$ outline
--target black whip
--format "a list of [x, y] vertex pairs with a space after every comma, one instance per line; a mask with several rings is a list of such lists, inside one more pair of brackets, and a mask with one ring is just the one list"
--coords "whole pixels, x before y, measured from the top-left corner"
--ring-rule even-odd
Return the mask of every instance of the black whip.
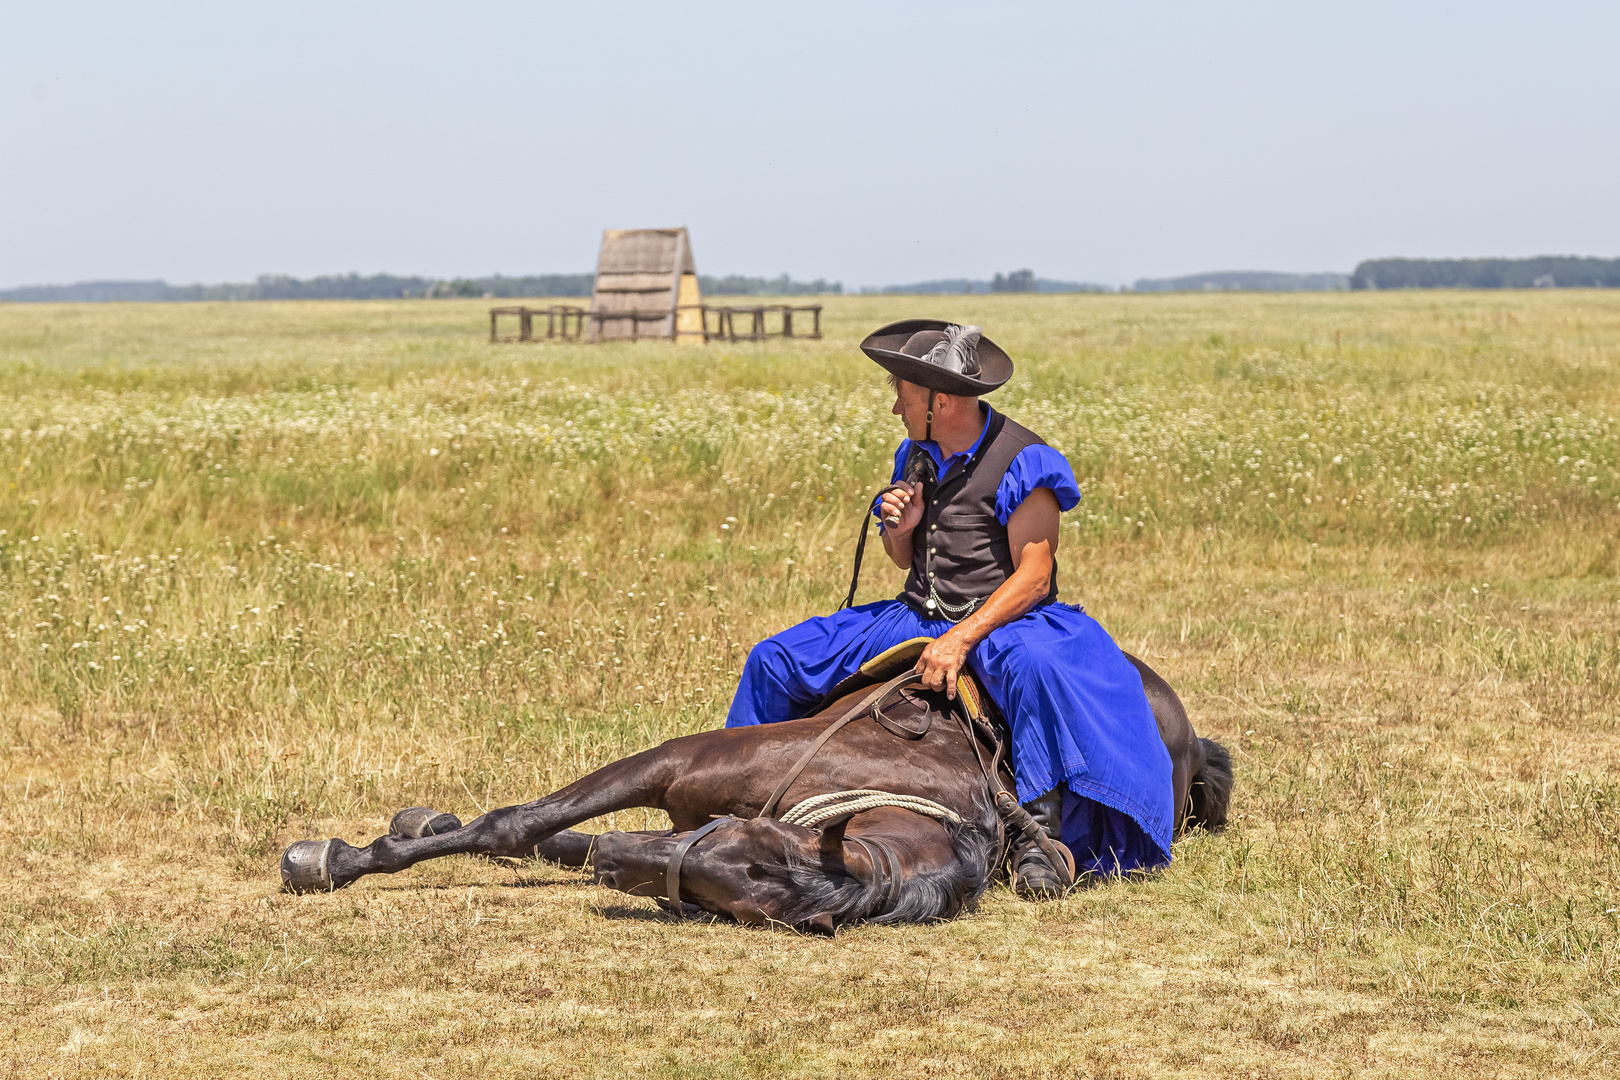
[[[851, 583], [846, 597], [838, 610], [842, 610], [853, 605], [859, 582], [862, 562], [873, 510], [884, 494], [892, 490], [912, 490], [908, 485], [919, 482], [926, 486], [936, 480], [937, 468], [932, 458], [921, 446], [914, 442], [911, 447], [903, 475], [905, 484], [891, 483], [877, 493], [863, 512], [863, 523], [855, 551]], [[891, 526], [898, 524], [897, 520], [887, 523]]]

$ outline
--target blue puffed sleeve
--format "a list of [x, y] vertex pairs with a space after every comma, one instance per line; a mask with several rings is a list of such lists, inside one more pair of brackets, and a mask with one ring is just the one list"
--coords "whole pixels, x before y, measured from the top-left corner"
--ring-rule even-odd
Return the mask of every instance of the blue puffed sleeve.
[[1033, 444], [1022, 449], [1015, 457], [1001, 480], [997, 491], [995, 509], [998, 520], [1004, 527], [1012, 514], [1035, 489], [1044, 488], [1051, 490], [1056, 497], [1061, 511], [1068, 511], [1079, 503], [1081, 496], [1071, 466], [1061, 453], [1046, 444]]
[[912, 446], [912, 440], [906, 438], [901, 441], [895, 453], [893, 470], [890, 483], [896, 483], [900, 481]]

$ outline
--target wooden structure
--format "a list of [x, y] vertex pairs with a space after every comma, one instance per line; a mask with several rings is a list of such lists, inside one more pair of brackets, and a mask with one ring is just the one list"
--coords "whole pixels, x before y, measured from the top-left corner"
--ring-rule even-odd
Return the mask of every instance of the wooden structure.
[[[571, 305], [554, 305], [544, 308], [512, 306], [490, 308], [490, 342], [535, 341], [534, 321], [537, 316], [546, 316], [545, 340], [590, 341], [661, 339], [690, 344], [712, 341], [755, 341], [773, 337], [821, 337], [821, 305], [766, 304], [742, 306], [712, 306], [703, 305], [687, 230], [683, 227], [664, 229], [608, 230], [603, 234], [590, 310]], [[497, 323], [501, 316], [518, 317], [517, 336], [500, 336]], [[794, 313], [811, 315], [809, 333], [796, 332]], [[738, 316], [748, 319], [745, 330], [737, 330]]]
[[585, 340], [590, 342], [651, 337], [695, 344], [706, 340], [701, 297], [687, 230], [683, 227], [666, 229], [606, 230], [603, 235]]
[[[752, 341], [775, 337], [791, 338], [796, 337], [821, 338], [821, 305], [805, 305], [772, 304], [749, 306], [703, 306], [703, 340]], [[795, 333], [794, 312], [809, 313], [812, 318], [812, 326], [808, 333]], [[738, 332], [735, 325], [737, 316], [746, 316], [750, 320], [746, 331]], [[777, 316], [780, 321], [776, 329], [769, 329], [767, 322], [768, 313]], [[709, 314], [716, 316], [716, 326], [712, 332], [709, 328]]]
[[[579, 341], [583, 336], [587, 310], [575, 305], [553, 305], [543, 308], [530, 308], [522, 305], [490, 308], [490, 342], [525, 342], [537, 340], [534, 334], [534, 323], [536, 316], [544, 316], [546, 320], [546, 331], [544, 338], [550, 340]], [[515, 316], [518, 320], [518, 333], [514, 336], [501, 336], [498, 332], [498, 320], [500, 316]]]

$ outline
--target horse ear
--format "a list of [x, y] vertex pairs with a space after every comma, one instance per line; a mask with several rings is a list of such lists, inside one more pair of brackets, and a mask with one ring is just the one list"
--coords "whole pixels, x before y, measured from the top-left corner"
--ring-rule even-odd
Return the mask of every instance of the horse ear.
[[840, 862], [842, 859], [842, 851], [845, 841], [845, 831], [850, 817], [844, 817], [833, 822], [825, 823], [821, 828], [818, 841], [821, 856], [824, 860], [836, 857]]
[[808, 932], [819, 935], [831, 937], [835, 935], [836, 928], [830, 913], [821, 913], [814, 916], [805, 923], [804, 927]]

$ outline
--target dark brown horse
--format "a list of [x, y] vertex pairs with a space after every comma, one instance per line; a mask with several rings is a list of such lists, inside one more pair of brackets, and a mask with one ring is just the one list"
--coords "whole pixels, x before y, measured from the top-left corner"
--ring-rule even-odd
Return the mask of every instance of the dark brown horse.
[[[710, 912], [753, 925], [774, 922], [825, 933], [852, 921], [911, 922], [953, 917], [981, 894], [1003, 862], [1004, 830], [994, 796], [1014, 787], [994, 734], [1000, 722], [967, 672], [957, 701], [905, 681], [921, 645], [909, 642], [870, 662], [811, 717], [777, 724], [705, 732], [675, 739], [601, 768], [553, 794], [529, 803], [494, 810], [467, 823], [426, 810], [401, 811], [388, 834], [359, 849], [338, 840], [297, 842], [282, 857], [283, 881], [296, 892], [341, 888], [370, 873], [395, 873], [424, 860], [454, 854], [551, 858], [576, 867], [590, 863], [599, 882], [630, 894], [657, 897], [680, 913]], [[1178, 826], [1222, 827], [1233, 779], [1229, 757], [1217, 743], [1196, 737], [1178, 697], [1156, 673], [1134, 657], [1171, 759]], [[635, 807], [660, 808], [671, 817], [672, 831], [590, 835], [569, 828], [592, 817]], [[789, 824], [816, 795], [873, 792], [878, 796], [829, 808], [827, 821]]]

